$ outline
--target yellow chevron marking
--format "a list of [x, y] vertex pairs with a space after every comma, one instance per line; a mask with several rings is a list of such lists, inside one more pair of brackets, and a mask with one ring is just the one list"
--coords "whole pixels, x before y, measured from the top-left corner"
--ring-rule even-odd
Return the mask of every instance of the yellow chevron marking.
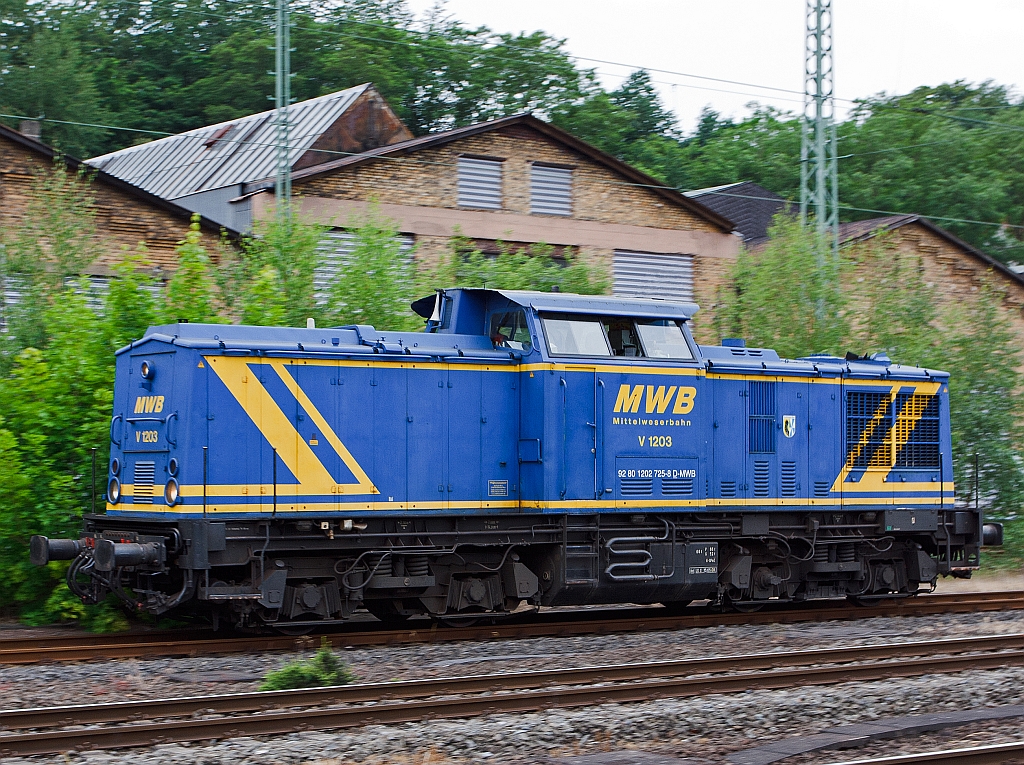
[[[871, 422], [860, 438], [856, 449], [852, 451], [831, 488], [832, 492], [854, 491], [859, 493], [890, 492], [933, 492], [939, 489], [936, 482], [913, 482], [885, 483], [892, 470], [892, 463], [900, 448], [906, 443], [925, 410], [911, 397], [897, 415], [892, 429], [888, 434], [890, 453], [886, 466], [868, 466], [856, 483], [844, 483], [854, 469], [853, 464], [884, 417], [887, 410], [901, 389], [911, 385], [906, 382], [899, 382], [890, 388], [889, 396], [874, 414]], [[914, 396], [935, 396], [943, 383], [937, 382], [914, 384]], [[954, 488], [953, 482], [944, 482], [942, 490], [952, 495]], [[897, 498], [896, 504], [904, 504], [911, 500]], [[852, 504], [851, 499], [844, 497], [843, 504]], [[860, 380], [851, 384], [860, 385]]]
[[[262, 363], [273, 368], [356, 479], [356, 483], [337, 483], [275, 400], [248, 367], [250, 357], [208, 356], [206, 360], [233, 396], [277, 453], [282, 462], [298, 479], [298, 484], [277, 484], [277, 493], [280, 501], [287, 501], [287, 496], [346, 494], [379, 494], [378, 490], [286, 368], [286, 360], [267, 360]], [[207, 486], [207, 496], [236, 496], [249, 493], [249, 485]], [[257, 486], [260, 494], [271, 496], [274, 487], [270, 485]]]

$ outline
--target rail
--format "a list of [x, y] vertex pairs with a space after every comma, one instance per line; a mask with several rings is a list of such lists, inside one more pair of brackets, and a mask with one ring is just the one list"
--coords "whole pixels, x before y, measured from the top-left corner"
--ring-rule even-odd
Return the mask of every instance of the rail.
[[660, 607], [590, 610], [565, 610], [517, 615], [496, 624], [447, 628], [431, 622], [394, 629], [380, 629], [378, 622], [340, 623], [338, 631], [300, 638], [284, 636], [217, 636], [194, 631], [95, 636], [0, 639], [0, 664], [23, 664], [64, 661], [134, 658], [153, 656], [198, 656], [253, 652], [292, 651], [316, 646], [325, 636], [333, 647], [410, 644], [643, 632], [749, 624], [803, 623], [830, 620], [853, 620], [886, 616], [912, 616], [1024, 609], [1024, 591], [920, 596], [891, 603], [853, 608], [843, 601], [825, 601], [796, 607], [774, 608], [753, 614], [713, 613], [694, 605], [681, 614], [669, 615]]
[[[597, 704], [795, 687], [988, 669], [1024, 664], [1024, 634], [889, 644], [575, 668], [356, 685], [326, 688], [2, 711], [0, 725], [9, 729], [50, 728], [58, 726], [103, 725], [107, 726], [0, 734], [0, 756], [24, 756], [62, 752], [75, 748], [122, 748], [172, 742], [189, 742], [248, 735], [266, 735], [443, 718], [469, 717], [498, 712], [532, 712], [553, 706], [565, 708]], [[229, 715], [222, 717], [189, 717], [201, 714]], [[137, 722], [141, 718], [162, 718], [153, 722]]]

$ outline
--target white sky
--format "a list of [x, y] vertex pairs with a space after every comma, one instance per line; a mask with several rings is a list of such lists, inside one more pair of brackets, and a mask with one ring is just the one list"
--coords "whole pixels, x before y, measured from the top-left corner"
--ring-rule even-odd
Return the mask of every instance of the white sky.
[[[795, 90], [798, 94], [776, 93], [651, 71], [666, 105], [675, 111], [685, 132], [692, 131], [701, 108], [708, 104], [726, 116], [741, 117], [747, 113], [746, 104], [753, 100], [799, 111], [802, 90], [805, 0], [447, 0], [447, 12], [469, 25], [485, 25], [499, 32], [542, 31], [566, 39], [570, 54], [613, 62]], [[1024, 1], [1010, 0], [833, 0], [836, 97], [850, 99], [883, 92], [904, 93], [920, 85], [935, 85], [960, 79], [976, 83], [990, 79], [1010, 87], [1024, 86], [1024, 57], [1019, 40], [1024, 29]], [[583, 61], [579, 64], [597, 69], [605, 87], [615, 88], [632, 69]], [[408, 0], [409, 7], [419, 14], [432, 6], [435, 0]], [[742, 95], [718, 92], [706, 88], [741, 91]], [[836, 103], [841, 115], [844, 103]]]

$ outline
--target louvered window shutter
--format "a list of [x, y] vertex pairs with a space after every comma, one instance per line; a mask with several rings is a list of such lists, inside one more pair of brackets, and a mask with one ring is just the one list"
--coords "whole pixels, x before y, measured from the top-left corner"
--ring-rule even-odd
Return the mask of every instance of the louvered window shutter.
[[458, 161], [458, 206], [463, 207], [490, 210], [500, 210], [502, 206], [502, 161], [460, 157]]
[[623, 251], [616, 250], [614, 254], [613, 267], [613, 293], [620, 296], [631, 297], [654, 297], [687, 302], [693, 301], [693, 256], [683, 254], [664, 254]]
[[564, 216], [569, 216], [572, 212], [572, 170], [568, 168], [556, 167], [534, 164], [531, 169], [531, 213]]

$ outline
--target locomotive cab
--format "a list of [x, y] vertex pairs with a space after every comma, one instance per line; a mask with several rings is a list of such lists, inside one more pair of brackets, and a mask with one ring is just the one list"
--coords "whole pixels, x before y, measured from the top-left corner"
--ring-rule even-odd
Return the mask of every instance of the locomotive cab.
[[321, 329], [182, 324], [151, 327], [144, 338], [118, 351], [106, 513], [87, 516], [78, 540], [32, 539], [32, 561], [72, 560], [67, 583], [86, 602], [112, 595], [149, 613], [193, 613], [233, 624], [295, 628], [345, 619], [360, 607], [387, 621], [425, 615], [458, 623], [508, 614], [520, 606], [630, 602], [680, 604], [701, 599], [749, 610], [770, 601], [848, 597], [867, 601], [931, 590], [938, 575], [968, 576], [977, 567], [984, 528], [980, 512], [954, 503], [947, 373], [897, 364], [884, 357], [842, 359], [823, 355], [793, 360], [735, 341], [700, 347], [688, 328], [697, 305], [650, 299], [482, 289], [448, 289], [412, 304], [425, 323], [423, 332], [390, 332], [363, 325]]

